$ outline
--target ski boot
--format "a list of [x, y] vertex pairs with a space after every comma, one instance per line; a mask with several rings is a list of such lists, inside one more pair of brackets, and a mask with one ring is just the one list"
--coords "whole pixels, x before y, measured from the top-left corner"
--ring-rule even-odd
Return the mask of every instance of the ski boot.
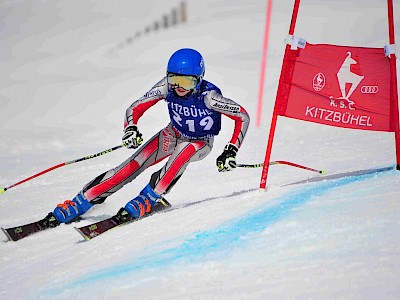
[[159, 196], [151, 187], [149, 183], [140, 193], [138, 196], [128, 202], [124, 207], [127, 212], [133, 217], [137, 219], [151, 212], [152, 207], [155, 205], [158, 200], [162, 198], [160, 194]]
[[54, 209], [53, 213], [58, 222], [63, 223], [70, 223], [89, 210], [93, 205], [93, 204], [88, 201], [83, 195], [79, 193], [73, 200], [66, 200], [63, 204], [58, 204], [56, 208]]

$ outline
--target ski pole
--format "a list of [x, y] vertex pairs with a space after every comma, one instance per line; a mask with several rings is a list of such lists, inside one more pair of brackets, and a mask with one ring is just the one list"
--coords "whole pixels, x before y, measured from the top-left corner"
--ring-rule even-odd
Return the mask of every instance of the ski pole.
[[122, 144], [92, 155], [87, 156], [74, 160], [62, 163], [59, 164], [42, 171], [29, 177], [9, 186], [4, 188], [0, 188], [0, 195], [4, 193], [5, 191], [32, 179], [40, 176], [51, 171], [64, 166], [79, 162], [93, 158], [98, 157], [116, 150], [121, 148], [125, 146], [126, 145]]
[[[290, 166], [299, 168], [322, 174], [326, 174], [327, 173], [326, 170], [319, 170], [308, 167], [290, 162], [286, 161], [273, 161], [268, 164], [272, 165], [276, 165], [280, 164], [284, 165], [288, 165]], [[255, 168], [262, 167], [265, 165], [262, 163], [258, 163], [260, 164], [238, 164], [237, 167], [250, 168]]]

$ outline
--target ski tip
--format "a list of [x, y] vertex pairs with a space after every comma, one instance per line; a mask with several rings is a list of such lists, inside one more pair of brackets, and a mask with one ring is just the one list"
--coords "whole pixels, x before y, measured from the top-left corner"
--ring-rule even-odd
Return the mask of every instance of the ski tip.
[[75, 227], [74, 227], [77, 232], [87, 241], [91, 239], [83, 233], [79, 228]]
[[14, 241], [8, 233], [5, 228], [1, 227], [1, 229], [6, 236], [9, 242], [10, 241]]
[[4, 193], [5, 193], [6, 189], [4, 188], [0, 188], [0, 195]]
[[322, 170], [318, 172], [321, 174], [324, 175], [328, 174], [327, 173], [327, 171], [326, 170]]

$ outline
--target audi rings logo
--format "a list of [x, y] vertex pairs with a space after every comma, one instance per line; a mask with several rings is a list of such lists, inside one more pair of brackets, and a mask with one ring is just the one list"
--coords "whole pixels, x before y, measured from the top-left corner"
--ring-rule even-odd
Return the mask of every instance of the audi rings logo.
[[361, 93], [366, 94], [377, 94], [379, 89], [378, 86], [362, 86], [361, 89]]

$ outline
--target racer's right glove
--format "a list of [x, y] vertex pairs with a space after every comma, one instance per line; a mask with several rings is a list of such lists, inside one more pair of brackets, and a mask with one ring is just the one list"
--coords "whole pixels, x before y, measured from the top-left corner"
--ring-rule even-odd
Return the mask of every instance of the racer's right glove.
[[125, 128], [124, 132], [125, 132], [122, 138], [122, 143], [123, 141], [124, 146], [130, 149], [135, 149], [139, 147], [142, 143], [143, 141], [142, 137], [142, 134], [138, 131], [137, 126], [129, 126]]

